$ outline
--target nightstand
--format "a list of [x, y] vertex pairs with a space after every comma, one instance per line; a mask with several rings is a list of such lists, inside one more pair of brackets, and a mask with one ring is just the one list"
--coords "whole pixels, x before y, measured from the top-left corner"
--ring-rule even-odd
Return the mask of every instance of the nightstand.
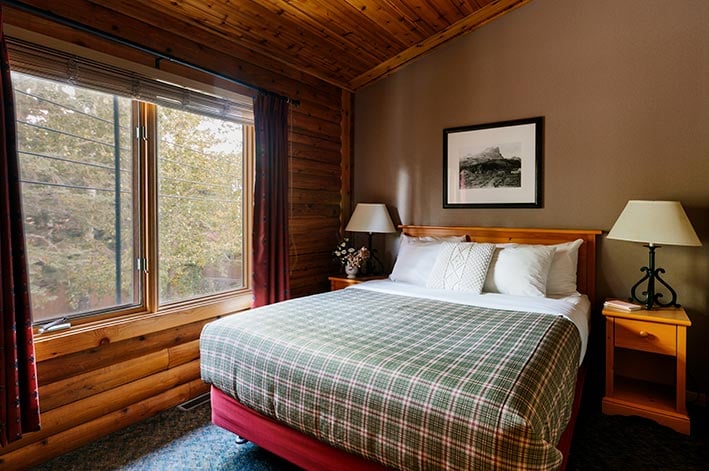
[[624, 312], [606, 308], [602, 312], [606, 319], [606, 382], [602, 408], [604, 414], [635, 415], [646, 417], [686, 435], [690, 433], [690, 422], [686, 408], [686, 329], [692, 324], [683, 308], [670, 308]]
[[362, 282], [371, 280], [380, 279], [385, 279], [389, 276], [385, 275], [378, 275], [374, 276], [368, 276], [364, 277], [348, 278], [345, 276], [330, 276], [329, 278], [331, 286], [331, 291], [342, 289], [354, 284], [358, 284]]

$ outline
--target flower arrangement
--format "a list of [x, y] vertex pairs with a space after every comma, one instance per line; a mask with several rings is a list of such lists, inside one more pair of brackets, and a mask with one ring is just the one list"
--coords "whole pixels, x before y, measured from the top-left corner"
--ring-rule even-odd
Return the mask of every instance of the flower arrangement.
[[349, 239], [346, 238], [338, 244], [336, 249], [333, 253], [339, 261], [341, 265], [354, 267], [359, 269], [365, 261], [369, 258], [370, 254], [368, 249], [363, 246], [358, 250], [350, 246]]
[[369, 258], [370, 254], [368, 249], [363, 246], [358, 250], [345, 256], [346, 261], [346, 265], [352, 266], [358, 268], [360, 268], [365, 261]]

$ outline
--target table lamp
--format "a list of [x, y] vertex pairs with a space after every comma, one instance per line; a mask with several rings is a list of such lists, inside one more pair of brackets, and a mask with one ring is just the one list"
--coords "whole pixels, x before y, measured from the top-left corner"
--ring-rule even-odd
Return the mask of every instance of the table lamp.
[[[646, 274], [631, 288], [631, 300], [644, 304], [646, 309], [651, 310], [654, 304], [663, 307], [679, 307], [675, 290], [664, 280], [659, 276], [666, 271], [662, 268], [655, 268], [655, 250], [663, 245], [696, 246], [702, 246], [680, 202], [676, 201], [660, 201], [630, 200], [625, 207], [607, 236], [608, 239], [620, 240], [643, 243], [649, 250], [649, 264], [639, 269]], [[673, 297], [666, 303], [659, 301], [663, 294], [655, 291], [655, 281], [663, 285]], [[647, 280], [647, 289], [638, 296], [635, 291]]]
[[[380, 260], [376, 256], [372, 248], [372, 237], [373, 233], [390, 233], [397, 232], [392, 222], [385, 204], [379, 203], [358, 203], [344, 231], [353, 232], [364, 232], [368, 234], [368, 243], [367, 247], [370, 253], [370, 260], [373, 259], [383, 271], [383, 266]], [[372, 274], [377, 267], [372, 267], [372, 263], [368, 260], [365, 272]]]

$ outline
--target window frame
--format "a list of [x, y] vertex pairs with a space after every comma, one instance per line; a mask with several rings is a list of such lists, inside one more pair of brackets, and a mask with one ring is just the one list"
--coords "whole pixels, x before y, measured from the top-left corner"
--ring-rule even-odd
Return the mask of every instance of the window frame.
[[[255, 144], [255, 133], [253, 124], [247, 121], [241, 122], [243, 126], [243, 185], [244, 193], [242, 197], [243, 233], [243, 274], [242, 287], [222, 292], [174, 302], [159, 306], [158, 225], [158, 154], [157, 105], [143, 101], [139, 98], [133, 98], [133, 119], [132, 128], [144, 130], [144, 135], [140, 132], [136, 133], [133, 149], [134, 197], [138, 206], [135, 212], [141, 221], [133, 228], [138, 252], [137, 257], [145, 260], [147, 268], [139, 270], [134, 266], [133, 276], [139, 278], [142, 295], [138, 304], [125, 307], [108, 308], [71, 316], [71, 329], [41, 334], [36, 340], [40, 343], [59, 338], [74, 338], [69, 349], [80, 352], [80, 345], [87, 341], [95, 345], [95, 338], [93, 334], [87, 337], [85, 333], [106, 328], [118, 328], [125, 324], [149, 322], [151, 329], [159, 330], [186, 323], [183, 318], [187, 314], [189, 323], [250, 308], [252, 296], [252, 257], [253, 195]], [[52, 40], [50, 44], [41, 44], [32, 36], [32, 41], [38, 48], [43, 46], [61, 50], [63, 45], [72, 54], [76, 54], [76, 46]], [[215, 88], [212, 84], [203, 84], [205, 93], [213, 95]], [[34, 324], [36, 335], [38, 328], [50, 321], [42, 320]], [[16, 70], [35, 77], [46, 78], [26, 70]], [[239, 91], [223, 90], [228, 97]], [[196, 85], [192, 80], [188, 86], [194, 91]], [[89, 55], [95, 60], [96, 52], [90, 51]], [[105, 59], [110, 66], [110, 57], [106, 55]], [[84, 342], [76, 342], [77, 338], [84, 338]], [[13, 28], [15, 35], [21, 38], [20, 34]], [[171, 83], [180, 83], [179, 79]], [[112, 93], [109, 89], [103, 92]], [[135, 65], [139, 69], [143, 66]]]

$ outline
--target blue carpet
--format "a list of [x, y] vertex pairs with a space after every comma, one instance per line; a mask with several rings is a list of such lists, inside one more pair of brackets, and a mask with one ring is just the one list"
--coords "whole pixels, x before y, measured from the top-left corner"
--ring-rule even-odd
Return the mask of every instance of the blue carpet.
[[239, 445], [235, 444], [235, 435], [211, 424], [211, 409], [207, 403], [189, 411], [184, 411], [177, 408], [171, 409], [140, 423], [114, 433], [72, 452], [50, 461], [33, 469], [51, 471], [61, 470], [74, 471], [121, 470], [128, 471], [185, 471], [210, 470], [286, 471], [299, 469], [253, 444]]
[[[187, 412], [176, 408], [165, 411], [152, 418], [117, 432], [34, 469], [50, 471], [74, 470], [175, 471], [219, 470], [242, 471], [293, 471], [297, 468], [253, 444], [236, 445], [234, 435], [210, 423], [211, 410], [207, 403]], [[586, 394], [575, 432], [568, 471], [607, 470], [629, 471], [638, 470], [661, 470], [696, 471], [709, 470], [709, 439], [706, 424], [706, 409], [693, 407], [692, 436], [686, 436], [648, 420], [636, 417], [605, 416], [600, 411], [600, 397]]]

